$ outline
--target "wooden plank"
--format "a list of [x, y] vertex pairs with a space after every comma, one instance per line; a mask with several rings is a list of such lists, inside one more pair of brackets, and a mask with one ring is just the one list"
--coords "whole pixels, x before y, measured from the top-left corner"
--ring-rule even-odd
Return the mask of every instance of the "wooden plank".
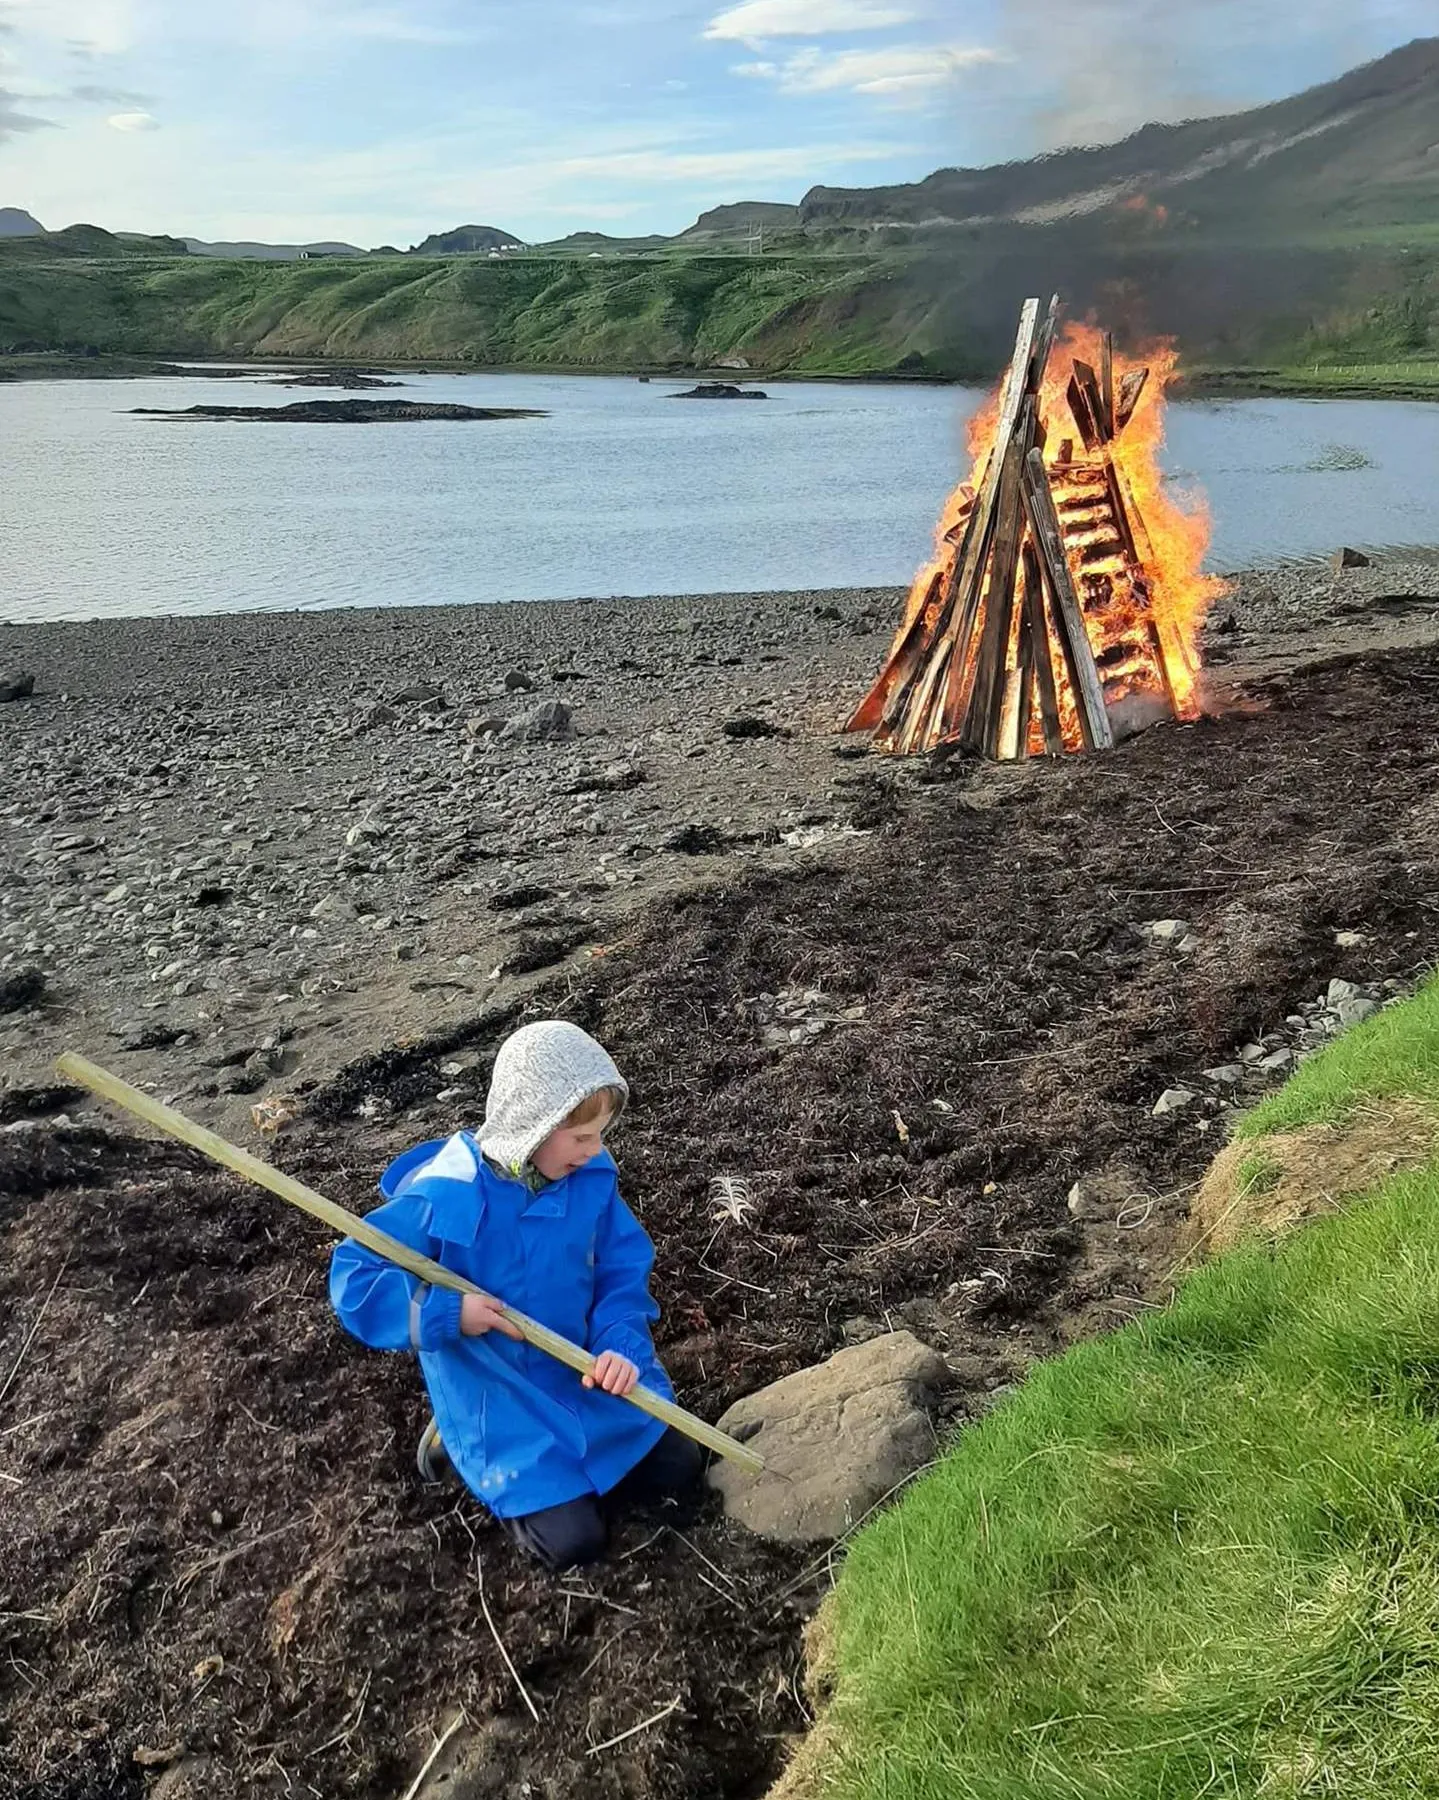
[[1034, 673], [1046, 751], [1050, 755], [1063, 755], [1065, 748], [1064, 739], [1050, 646], [1050, 634], [1045, 620], [1043, 579], [1038, 556], [1032, 541], [1026, 540], [1023, 553], [1024, 602], [1034, 654]]
[[1087, 748], [1112, 748], [1114, 739], [1105, 706], [1102, 686], [1069, 567], [1059, 523], [1041, 453], [1032, 450], [1026, 464], [1024, 494], [1040, 562], [1052, 600], [1059, 639], [1075, 694]]
[[1150, 369], [1146, 369], [1128, 372], [1121, 380], [1115, 408], [1115, 436], [1124, 429], [1133, 415], [1150, 375]]
[[961, 734], [962, 741], [989, 754], [995, 754], [1015, 596], [1015, 579], [1024, 520], [1021, 486], [1025, 459], [1031, 448], [1028, 438], [1034, 417], [1034, 397], [1030, 395], [1023, 406], [1011, 440], [997, 508], [997, 521], [984, 584], [983, 619], [974, 683]]
[[926, 616], [937, 602], [944, 572], [937, 569], [923, 602], [906, 626], [874, 685], [844, 727], [846, 732], [875, 730], [881, 723], [891, 691], [904, 673], [913, 667], [924, 639]]
[[1141, 560], [1135, 535], [1122, 491], [1116, 467], [1106, 455], [1105, 467], [1107, 494], [1114, 524], [1129, 560], [1134, 564], [1139, 564]]
[[1162, 639], [1158, 623], [1151, 617], [1147, 622], [1147, 632], [1158, 676], [1165, 693], [1171, 713], [1177, 718], [1179, 714], [1178, 702], [1169, 673]]
[[1032, 615], [1028, 605], [1021, 599], [1019, 611], [1016, 684], [1017, 688], [1013, 757], [1018, 760], [1028, 760], [1035, 687], [1035, 652]]
[[1067, 388], [1066, 395], [1068, 404], [1086, 450], [1092, 453], [1099, 447], [1101, 441], [1098, 424], [1093, 415], [1087, 393], [1076, 377], [1072, 376]]
[[932, 722], [934, 703], [944, 681], [954, 649], [953, 639], [945, 637], [935, 648], [896, 739], [895, 747], [902, 755], [932, 749], [937, 739]]
[[1102, 337], [1099, 382], [1103, 424], [1106, 438], [1112, 440], [1116, 431], [1115, 396], [1113, 362], [1113, 336], [1111, 332], [1105, 332]]
[[1093, 367], [1077, 357], [1073, 363], [1073, 377], [1083, 393], [1088, 412], [1094, 423], [1099, 445], [1110, 441], [1112, 434], [1107, 424], [1099, 379]]

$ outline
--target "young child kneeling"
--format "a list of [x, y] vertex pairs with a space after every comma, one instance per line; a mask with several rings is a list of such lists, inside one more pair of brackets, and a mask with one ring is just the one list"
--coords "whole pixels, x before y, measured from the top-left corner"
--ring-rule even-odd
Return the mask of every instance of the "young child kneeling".
[[350, 1239], [335, 1249], [330, 1272], [331, 1300], [344, 1327], [371, 1348], [417, 1351], [434, 1415], [421, 1438], [417, 1461], [425, 1479], [439, 1479], [449, 1464], [527, 1552], [553, 1570], [594, 1561], [606, 1550], [606, 1525], [598, 1497], [645, 1500], [693, 1488], [702, 1460], [694, 1443], [620, 1399], [639, 1382], [674, 1398], [649, 1336], [659, 1310], [647, 1291], [654, 1246], [618, 1194], [617, 1167], [603, 1147], [603, 1134], [627, 1101], [628, 1087], [604, 1048], [573, 1024], [548, 1020], [524, 1027], [504, 1042], [496, 1059], [483, 1126], [409, 1151], [389, 1166], [379, 1184], [386, 1203], [368, 1217], [372, 1224], [596, 1354], [592, 1375], [585, 1378], [520, 1340], [492, 1299], [429, 1286]]

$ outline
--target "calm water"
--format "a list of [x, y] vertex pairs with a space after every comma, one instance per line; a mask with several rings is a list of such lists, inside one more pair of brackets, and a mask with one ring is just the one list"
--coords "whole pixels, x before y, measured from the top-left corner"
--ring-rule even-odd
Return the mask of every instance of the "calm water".
[[[129, 407], [284, 403], [327, 393], [215, 378], [0, 384], [0, 619], [19, 620], [891, 584], [905, 583], [928, 551], [939, 506], [963, 469], [962, 424], [983, 396], [968, 390], [883, 385], [775, 384], [769, 402], [710, 403], [669, 400], [678, 385], [616, 378], [417, 375], [392, 397], [546, 408], [544, 420], [377, 426], [169, 423], [130, 416]], [[1215, 525], [1211, 561], [1219, 569], [1319, 556], [1343, 542], [1369, 548], [1439, 544], [1439, 406], [1390, 402], [1249, 400], [1173, 407], [1166, 463], [1178, 488], [1207, 494]]]

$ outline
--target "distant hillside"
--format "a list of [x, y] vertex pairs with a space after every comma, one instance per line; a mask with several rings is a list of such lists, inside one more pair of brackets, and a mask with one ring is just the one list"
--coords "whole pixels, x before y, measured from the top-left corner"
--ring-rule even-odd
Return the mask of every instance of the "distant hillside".
[[422, 256], [457, 254], [485, 253], [523, 248], [521, 241], [509, 233], [491, 226], [465, 225], [446, 232], [433, 234], [411, 249], [411, 254]]
[[706, 212], [691, 226], [679, 235], [679, 241], [747, 238], [751, 231], [793, 230], [799, 227], [801, 221], [799, 205], [750, 201], [721, 206]]
[[0, 207], [0, 238], [7, 237], [35, 235], [42, 233], [44, 228], [32, 215], [22, 209], [10, 207]]
[[359, 256], [367, 254], [364, 250], [348, 243], [328, 241], [305, 244], [277, 244], [243, 241], [207, 241], [186, 237], [183, 242], [191, 254], [213, 258], [264, 261], [295, 261], [310, 255], [339, 256]]
[[[430, 237], [409, 254], [319, 256], [302, 262], [186, 256], [180, 240], [116, 236], [92, 226], [0, 239], [0, 351], [161, 357], [252, 354], [361, 359], [445, 359], [478, 366], [695, 370], [742, 358], [752, 370], [988, 378], [1004, 361], [1022, 299], [1060, 290], [1072, 314], [1099, 313], [1129, 345], [1172, 333], [1191, 363], [1291, 369], [1439, 355], [1439, 39], [1420, 41], [1324, 87], [1244, 115], [1145, 129], [1123, 143], [990, 170], [945, 170], [909, 187], [812, 191], [799, 210], [757, 201], [713, 209], [679, 240], [582, 233], [511, 256], [520, 240], [491, 226], [466, 226]], [[767, 220], [762, 253], [748, 232]]]
[[95, 225], [77, 224], [59, 231], [7, 236], [0, 240], [0, 258], [5, 262], [19, 260], [35, 262], [75, 259], [106, 259], [184, 257], [188, 254], [184, 241], [178, 238], [128, 233], [112, 233]]
[[1254, 111], [1171, 126], [1150, 125], [1116, 145], [1064, 151], [1032, 161], [982, 169], [944, 169], [915, 184], [865, 189], [812, 188], [800, 206], [804, 226], [1044, 224], [1127, 209], [1176, 228], [1271, 229], [1275, 223], [1312, 231], [1318, 225], [1439, 222], [1439, 37], [1416, 41], [1333, 82]]

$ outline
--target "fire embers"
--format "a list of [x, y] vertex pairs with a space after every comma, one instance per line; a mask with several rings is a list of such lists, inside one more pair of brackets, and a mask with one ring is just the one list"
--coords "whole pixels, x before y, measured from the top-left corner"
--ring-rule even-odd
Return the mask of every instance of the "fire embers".
[[1200, 572], [1208, 537], [1207, 518], [1179, 512], [1165, 491], [1156, 455], [1163, 438], [1163, 390], [1175, 368], [1172, 349], [1156, 351], [1157, 365], [1117, 366], [1111, 338], [1073, 326], [1058, 340], [1058, 299], [1041, 322], [1037, 300], [1024, 308], [1015, 354], [998, 399], [974, 426], [975, 474], [945, 509], [937, 560], [919, 575], [886, 668], [849, 725], [874, 731], [876, 747], [908, 754], [952, 742], [1000, 759], [1101, 748], [1159, 718], [1196, 716], [1197, 632], [1219, 586]]

